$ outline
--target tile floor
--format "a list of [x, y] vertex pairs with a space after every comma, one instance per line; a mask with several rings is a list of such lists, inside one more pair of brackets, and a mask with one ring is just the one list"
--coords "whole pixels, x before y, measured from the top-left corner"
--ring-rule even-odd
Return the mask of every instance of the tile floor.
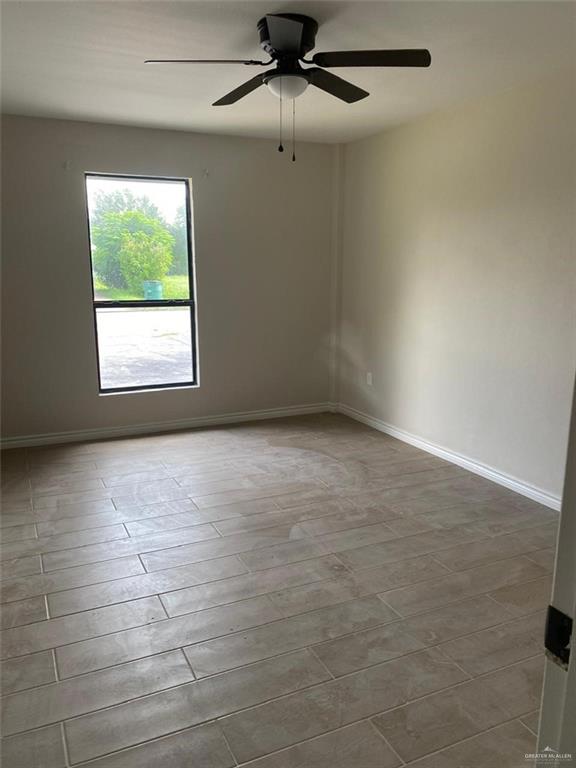
[[94, 768], [367, 768], [527, 768], [524, 754], [534, 749], [543, 664], [542, 643], [544, 612], [549, 598], [557, 517], [554, 512], [477, 476], [341, 416], [322, 415], [121, 440], [8, 451], [4, 453], [1, 561], [4, 768], [58, 768], [88, 764]]

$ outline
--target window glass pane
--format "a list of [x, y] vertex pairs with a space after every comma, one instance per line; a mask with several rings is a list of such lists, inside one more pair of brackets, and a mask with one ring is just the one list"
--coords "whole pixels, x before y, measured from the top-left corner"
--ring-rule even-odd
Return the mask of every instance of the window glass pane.
[[106, 177], [90, 175], [86, 177], [92, 265], [95, 299], [100, 300], [189, 299], [188, 259], [187, 185], [184, 181]]
[[101, 389], [129, 388], [156, 385], [192, 383], [193, 379], [192, 363], [191, 312], [190, 307], [142, 308], [127, 307], [123, 308], [97, 308], [96, 313]]

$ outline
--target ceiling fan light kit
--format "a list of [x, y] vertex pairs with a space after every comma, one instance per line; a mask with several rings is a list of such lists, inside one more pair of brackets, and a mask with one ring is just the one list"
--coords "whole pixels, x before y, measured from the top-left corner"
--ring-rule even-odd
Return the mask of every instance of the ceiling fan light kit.
[[[270, 61], [213, 59], [209, 60], [176, 59], [147, 60], [146, 63], [232, 63], [250, 66], [262, 66], [275, 65], [275, 67], [255, 76], [215, 102], [212, 106], [223, 106], [233, 104], [265, 84], [271, 92], [280, 99], [280, 128], [282, 111], [282, 99], [289, 99], [293, 101], [311, 85], [330, 94], [347, 103], [353, 103], [367, 97], [368, 92], [325, 70], [337, 67], [428, 67], [431, 63], [430, 51], [423, 49], [343, 51], [317, 53], [310, 59], [304, 58], [314, 48], [318, 24], [313, 18], [300, 14], [281, 13], [265, 15], [257, 24], [261, 47], [270, 57]], [[302, 67], [300, 62], [313, 66]], [[294, 111], [293, 107], [293, 137], [294, 133]], [[281, 141], [279, 151], [283, 150]]]
[[297, 75], [274, 75], [265, 81], [267, 86], [272, 94], [280, 98], [294, 99], [301, 95], [307, 88], [309, 84], [308, 80], [304, 77]]

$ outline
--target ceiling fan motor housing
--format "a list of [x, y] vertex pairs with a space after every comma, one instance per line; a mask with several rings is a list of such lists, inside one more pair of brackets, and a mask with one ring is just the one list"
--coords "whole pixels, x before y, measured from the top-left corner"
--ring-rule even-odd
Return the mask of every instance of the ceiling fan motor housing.
[[[368, 97], [369, 92], [326, 70], [335, 67], [429, 67], [431, 62], [430, 52], [426, 49], [363, 50], [321, 52], [314, 54], [310, 61], [304, 57], [314, 48], [318, 25], [317, 20], [302, 14], [288, 13], [266, 14], [257, 24], [261, 46], [270, 57], [270, 61], [238, 59], [177, 59], [147, 60], [151, 63], [197, 63], [226, 64], [233, 63], [254, 66], [272, 66], [274, 67], [251, 78], [215, 102], [214, 106], [232, 105], [263, 85], [267, 86], [272, 93], [281, 98], [293, 99], [300, 95], [311, 85], [349, 104]], [[302, 68], [300, 61], [315, 66]]]
[[311, 50], [315, 47], [315, 39], [318, 28], [318, 24], [313, 18], [300, 14], [284, 13], [286, 14], [274, 14], [273, 17], [277, 17], [301, 23], [301, 36], [298, 52], [283, 50], [276, 47], [271, 43], [271, 35], [268, 23], [268, 17], [264, 17], [260, 19], [257, 25], [260, 38], [260, 46], [273, 58], [281, 58], [285, 56], [298, 59], [303, 57]]

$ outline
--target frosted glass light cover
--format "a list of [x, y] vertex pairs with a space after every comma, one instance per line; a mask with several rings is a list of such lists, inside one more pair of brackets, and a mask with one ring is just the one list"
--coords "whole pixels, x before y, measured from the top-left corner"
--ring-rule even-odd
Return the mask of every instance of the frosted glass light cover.
[[303, 93], [308, 86], [308, 81], [303, 77], [295, 75], [284, 75], [274, 77], [268, 81], [267, 86], [272, 93], [278, 97], [282, 96], [283, 99], [294, 99]]

